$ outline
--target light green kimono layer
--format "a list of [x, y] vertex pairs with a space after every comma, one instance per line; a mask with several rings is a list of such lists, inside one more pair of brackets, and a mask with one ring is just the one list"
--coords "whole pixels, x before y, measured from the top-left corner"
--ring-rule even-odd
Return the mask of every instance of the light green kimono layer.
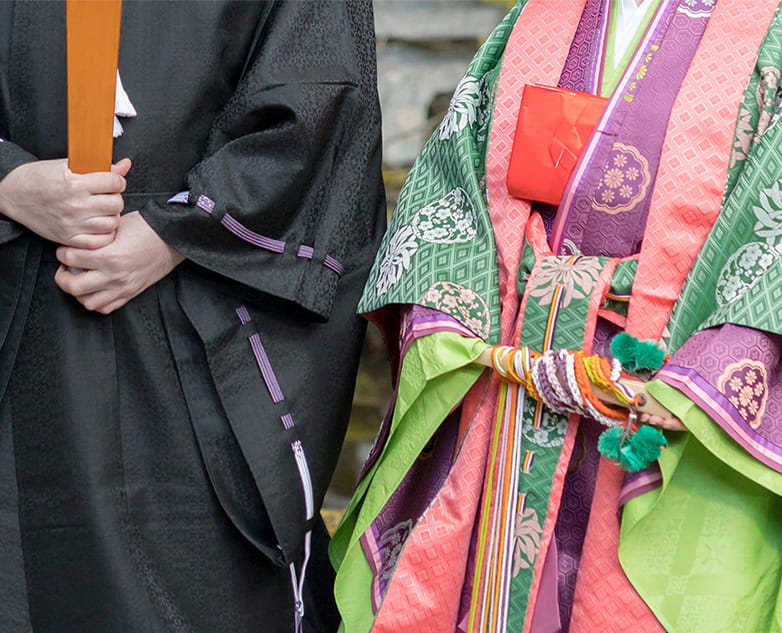
[[683, 633], [782, 633], [782, 614], [779, 596], [782, 570], [782, 475], [760, 463], [748, 454], [691, 401], [675, 389], [659, 381], [648, 384], [649, 392], [690, 428], [690, 433], [668, 433], [670, 445], [659, 460], [664, 480], [662, 488], [633, 499], [624, 508], [619, 554], [625, 573], [668, 632]]
[[381, 455], [361, 482], [331, 543], [330, 556], [336, 569], [345, 568], [351, 572], [338, 575], [335, 587], [336, 600], [343, 616], [342, 630], [346, 633], [365, 633], [370, 631], [374, 618], [371, 608], [372, 573], [358, 540], [385, 505], [441, 423], [461, 400], [485, 368], [473, 363], [488, 346], [483, 340], [463, 337], [451, 332], [438, 332], [418, 339], [412, 343], [403, 360], [395, 409], [389, 435]]

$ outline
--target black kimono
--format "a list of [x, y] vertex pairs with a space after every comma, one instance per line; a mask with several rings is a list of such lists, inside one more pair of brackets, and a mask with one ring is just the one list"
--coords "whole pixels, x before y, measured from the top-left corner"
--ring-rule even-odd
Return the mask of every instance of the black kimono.
[[[337, 458], [348, 415], [363, 327], [353, 312], [384, 224], [371, 0], [143, 2], [124, 1], [119, 66], [122, 81], [138, 113], [115, 143], [115, 158], [131, 157], [125, 210], [139, 210], [152, 229], [188, 259], [173, 272], [108, 317], [88, 311], [54, 284], [55, 246], [0, 215], [0, 632], [8, 633], [116, 633], [234, 633], [292, 631], [302, 619], [305, 632], [336, 629], [324, 532], [317, 513]], [[66, 155], [64, 2], [2, 1], [0, 12], [0, 179], [23, 162]]]

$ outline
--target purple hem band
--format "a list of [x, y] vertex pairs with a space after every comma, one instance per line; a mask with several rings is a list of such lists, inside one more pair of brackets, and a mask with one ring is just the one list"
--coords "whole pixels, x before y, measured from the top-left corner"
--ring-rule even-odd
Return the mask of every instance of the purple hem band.
[[282, 414], [281, 419], [282, 423], [285, 429], [288, 430], [294, 427], [295, 423], [291, 414], [287, 413], [283, 415]]
[[[248, 339], [258, 366], [265, 384], [274, 403], [278, 403], [284, 400], [284, 396], [260, 338], [259, 333], [254, 333]], [[248, 324], [251, 320], [251, 316], [248, 309], [244, 306], [238, 306], [235, 311], [242, 325]], [[291, 429], [295, 427], [295, 421], [290, 413], [285, 413], [279, 417], [283, 427], [287, 430]]]
[[199, 195], [196, 202], [196, 206], [197, 206], [211, 215], [213, 213], [215, 206], [215, 202], [206, 196], [202, 195]]
[[473, 338], [478, 336], [453, 317], [437, 310], [413, 303], [407, 315], [403, 320], [402, 332], [400, 338], [400, 346], [401, 354], [404, 355], [415, 340], [419, 338], [433, 333], [447, 331], [452, 332], [468, 338]]
[[344, 273], [344, 268], [342, 264], [337, 260], [331, 256], [327, 255], [324, 260], [324, 266], [336, 273], [340, 276]]
[[273, 402], [277, 403], [281, 402], [284, 398], [278, 382], [261, 341], [259, 334], [255, 333], [248, 338], [251, 345], [254, 355]]
[[761, 462], [777, 471], [782, 473], [782, 449], [757, 433], [738, 413], [735, 408], [724, 395], [715, 389], [710, 383], [694, 370], [674, 365], [667, 365], [655, 376], [669, 385], [679, 390], [696, 404], [705, 412], [731, 437]]
[[312, 259], [314, 254], [314, 250], [311, 246], [301, 245], [298, 250], [297, 256], [303, 258]]
[[657, 465], [653, 468], [648, 469], [627, 476], [620, 492], [619, 502], [619, 506], [622, 507], [631, 500], [645, 493], [660, 488], [663, 482], [662, 474]]
[[[284, 241], [277, 240], [257, 233], [246, 227], [229, 214], [225, 213], [220, 221], [227, 230], [244, 241], [260, 248], [279, 254], [284, 253], [286, 245]], [[211, 215], [217, 205], [213, 200], [204, 195], [198, 195], [194, 205]], [[332, 256], [326, 255], [322, 265], [340, 276], [344, 275], [344, 266]], [[190, 191], [182, 191], [170, 198], [167, 202], [178, 204], [190, 204]], [[314, 256], [314, 247], [300, 244], [297, 251], [297, 257], [312, 260]]]
[[249, 312], [246, 307], [241, 306], [235, 310], [239, 318], [242, 325], [249, 323], [251, 319]]
[[380, 554], [381, 546], [379, 542], [379, 535], [377, 532], [377, 528], [374, 523], [358, 538], [368, 563], [372, 572], [373, 580], [371, 584], [370, 595], [372, 613], [376, 615], [382, 602], [383, 594], [380, 587], [379, 578], [382, 567], [382, 562], [380, 558]]
[[264, 236], [253, 231], [247, 228], [227, 213], [221, 218], [221, 224], [232, 233], [241, 239], [260, 248], [280, 254], [284, 252], [285, 248], [285, 242]]

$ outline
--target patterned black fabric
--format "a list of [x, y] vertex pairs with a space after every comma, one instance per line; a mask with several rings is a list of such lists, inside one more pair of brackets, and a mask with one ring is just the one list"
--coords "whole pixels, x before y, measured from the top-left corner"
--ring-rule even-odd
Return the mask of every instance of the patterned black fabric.
[[[189, 258], [175, 272], [108, 317], [90, 313], [54, 285], [54, 247], [0, 217], [0, 524], [0, 583], [0, 632], [34, 633], [228, 633], [293, 630], [294, 619], [289, 564], [301, 565], [306, 531], [315, 531], [305, 591], [305, 632], [336, 629], [323, 527], [318, 518], [307, 522], [301, 476], [291, 445], [300, 441], [306, 454], [316, 507], [320, 506], [344, 436], [363, 329], [354, 310], [384, 225], [372, 18], [370, 0], [258, 2], [176, 2], [125, 0], [119, 72], [139, 116], [123, 120], [125, 134], [115, 142], [115, 158], [132, 158], [125, 208], [139, 211], [160, 235]], [[65, 152], [64, 4], [62, 2], [0, 2], [0, 138], [0, 177], [25, 160], [62, 157]], [[262, 341], [284, 398], [274, 402], [263, 380], [248, 337]], [[221, 224], [226, 212], [249, 231], [285, 243], [282, 254], [256, 247]], [[210, 197], [216, 205], [211, 215], [196, 205], [165, 202], [182, 189]], [[342, 274], [323, 264], [329, 255], [344, 267]], [[245, 306], [249, 320], [242, 324], [235, 310]]]

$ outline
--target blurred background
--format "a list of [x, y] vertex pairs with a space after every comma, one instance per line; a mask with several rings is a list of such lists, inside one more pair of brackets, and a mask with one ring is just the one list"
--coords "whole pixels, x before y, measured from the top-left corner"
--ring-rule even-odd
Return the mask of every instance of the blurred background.
[[[502, 18], [512, 3], [507, 0], [374, 0], [377, 48], [378, 83], [383, 119], [384, 175], [389, 215], [393, 210], [400, 190], [408, 171], [424, 143], [437, 126], [448, 107], [452, 93], [474, 53], [493, 28]], [[391, 393], [390, 372], [379, 332], [370, 323], [361, 362], [349, 427], [338, 466], [324, 505], [324, 516], [332, 529], [339, 519], [356, 484], [357, 478], [389, 401]]]

